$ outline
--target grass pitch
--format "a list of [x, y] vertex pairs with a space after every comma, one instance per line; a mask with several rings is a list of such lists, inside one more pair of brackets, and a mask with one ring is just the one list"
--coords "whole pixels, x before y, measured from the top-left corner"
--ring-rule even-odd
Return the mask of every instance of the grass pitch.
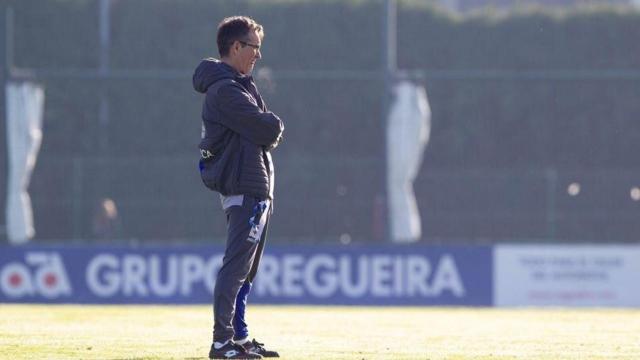
[[[412, 359], [484, 359], [640, 359], [640, 310], [588, 309], [529, 309], [445, 308], [260, 306], [251, 305], [247, 313], [251, 334], [280, 352], [281, 359]], [[0, 309], [0, 359], [206, 359], [211, 339], [212, 315], [210, 306], [87, 306], [65, 305], [13, 305], [1, 304]]]

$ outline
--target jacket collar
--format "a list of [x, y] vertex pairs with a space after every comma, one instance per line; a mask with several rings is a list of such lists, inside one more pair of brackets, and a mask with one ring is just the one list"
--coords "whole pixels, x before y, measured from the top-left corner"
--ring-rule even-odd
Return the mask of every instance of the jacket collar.
[[223, 67], [233, 74], [234, 80], [236, 80], [244, 84], [248, 82], [249, 82], [253, 81], [253, 77], [250, 75], [246, 75], [242, 74], [230, 65], [224, 62], [221, 62]]

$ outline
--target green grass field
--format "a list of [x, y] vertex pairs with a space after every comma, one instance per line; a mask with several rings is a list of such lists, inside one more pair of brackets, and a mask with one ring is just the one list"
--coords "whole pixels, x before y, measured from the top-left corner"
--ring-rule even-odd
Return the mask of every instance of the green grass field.
[[[590, 309], [511, 309], [471, 308], [259, 306], [249, 306], [248, 318], [252, 335], [279, 351], [283, 359], [550, 359], [640, 359], [640, 310]], [[125, 306], [13, 305], [1, 304], [0, 309], [0, 359], [206, 359], [210, 343], [212, 318], [209, 306]]]

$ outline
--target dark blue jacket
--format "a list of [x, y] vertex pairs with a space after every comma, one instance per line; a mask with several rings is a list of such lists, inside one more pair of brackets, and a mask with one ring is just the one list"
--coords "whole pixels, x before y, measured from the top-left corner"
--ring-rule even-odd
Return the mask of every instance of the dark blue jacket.
[[200, 170], [203, 181], [207, 187], [224, 195], [249, 195], [263, 199], [273, 198], [273, 179], [274, 169], [270, 151], [277, 146], [282, 137], [284, 126], [278, 116], [268, 111], [259, 93], [251, 76], [241, 75], [230, 66], [213, 58], [209, 58], [202, 61], [196, 69], [193, 78], [194, 90], [206, 94], [202, 110], [203, 132], [200, 149], [210, 152], [200, 160]]

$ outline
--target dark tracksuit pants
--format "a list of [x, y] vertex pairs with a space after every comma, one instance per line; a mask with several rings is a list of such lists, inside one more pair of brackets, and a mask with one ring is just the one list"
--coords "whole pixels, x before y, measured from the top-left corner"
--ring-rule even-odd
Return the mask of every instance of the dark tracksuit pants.
[[227, 243], [222, 266], [218, 273], [214, 293], [214, 323], [213, 340], [221, 343], [233, 338], [240, 339], [248, 336], [248, 331], [244, 316], [246, 300], [257, 272], [266, 239], [268, 223], [271, 212], [271, 200], [261, 200], [249, 196], [237, 195], [222, 198], [223, 207], [227, 218]]

